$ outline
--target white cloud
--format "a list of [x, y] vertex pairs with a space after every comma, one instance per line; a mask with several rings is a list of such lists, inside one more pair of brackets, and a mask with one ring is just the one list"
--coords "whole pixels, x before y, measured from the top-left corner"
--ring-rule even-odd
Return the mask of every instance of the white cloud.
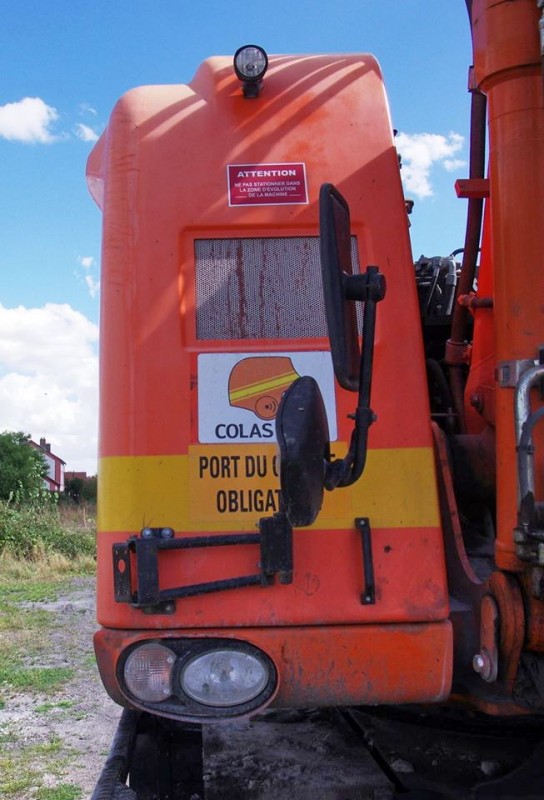
[[99, 136], [91, 127], [82, 123], [75, 124], [74, 131], [76, 137], [85, 142], [94, 142], [98, 140]]
[[88, 288], [90, 297], [93, 299], [97, 297], [99, 293], [100, 289], [100, 281], [96, 280], [92, 275], [85, 275], [85, 282]]
[[96, 269], [97, 265], [94, 257], [90, 256], [77, 256], [77, 262], [84, 270], [84, 274], [77, 270], [76, 271], [76, 275], [78, 279], [84, 283], [87, 287], [90, 296], [93, 300], [98, 296], [100, 288], [100, 282], [98, 278], [93, 275], [91, 271]]
[[52, 132], [51, 127], [59, 118], [58, 111], [44, 102], [41, 98], [32, 98], [26, 97], [19, 101], [0, 106], [0, 138], [27, 143], [50, 143], [56, 141], [58, 137]]
[[82, 314], [66, 304], [47, 304], [41, 308], [5, 308], [0, 305], [0, 430], [20, 430], [30, 433], [35, 442], [43, 436], [51, 443], [52, 451], [67, 463], [67, 469], [84, 470], [91, 474], [96, 472], [98, 393], [97, 327]]
[[467, 162], [461, 159], [445, 159], [443, 162], [443, 166], [448, 172], [452, 172], [461, 169], [467, 165]]
[[81, 116], [88, 114], [93, 116], [97, 116], [97, 111], [90, 104], [86, 103], [81, 103], [79, 106], [79, 112]]
[[459, 169], [465, 165], [464, 161], [457, 158], [451, 158], [462, 149], [464, 141], [462, 136], [453, 132], [446, 136], [428, 133], [408, 134], [402, 132], [397, 135], [395, 142], [398, 150], [402, 157], [402, 169], [401, 174], [406, 191], [421, 198], [432, 196], [433, 192], [430, 178], [432, 168], [439, 163], [448, 171]]

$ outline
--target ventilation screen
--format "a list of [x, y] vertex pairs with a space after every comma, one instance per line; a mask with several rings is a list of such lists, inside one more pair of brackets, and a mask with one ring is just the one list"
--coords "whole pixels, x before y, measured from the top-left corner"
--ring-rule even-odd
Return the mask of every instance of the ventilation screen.
[[[319, 251], [319, 237], [258, 238], [195, 240], [196, 287], [196, 322], [198, 339], [257, 339], [326, 337], [328, 335], [323, 300]], [[355, 237], [351, 237], [354, 272], [359, 272]]]

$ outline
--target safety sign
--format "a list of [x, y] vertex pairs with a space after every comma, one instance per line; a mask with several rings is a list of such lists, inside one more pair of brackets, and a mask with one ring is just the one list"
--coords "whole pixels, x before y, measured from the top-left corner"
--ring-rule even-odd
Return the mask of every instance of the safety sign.
[[305, 163], [285, 163], [281, 164], [245, 164], [227, 165], [227, 174], [229, 206], [268, 205], [307, 204], [308, 200], [305, 167]]

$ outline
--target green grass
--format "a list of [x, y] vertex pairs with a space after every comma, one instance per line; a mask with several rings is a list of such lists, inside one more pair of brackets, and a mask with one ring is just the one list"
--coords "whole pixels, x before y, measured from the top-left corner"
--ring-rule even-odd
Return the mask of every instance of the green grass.
[[69, 585], [70, 577], [58, 577], [54, 580], [32, 579], [10, 579], [8, 576], [0, 574], [0, 585], [2, 589], [2, 595], [5, 600], [16, 602], [45, 602], [56, 599], [61, 591]]
[[38, 755], [51, 754], [57, 754], [62, 750], [63, 744], [61, 739], [57, 737], [54, 737], [47, 742], [42, 744], [38, 744], [34, 746], [35, 753]]
[[[46, 742], [22, 747], [15, 736], [5, 739], [6, 747], [0, 751], [0, 797], [16, 800], [31, 798], [35, 800], [77, 800], [83, 795], [80, 786], [63, 782], [69, 770], [70, 759], [78, 752], [66, 746], [60, 738], [54, 737]], [[42, 786], [44, 772], [53, 776], [60, 782], [54, 787]], [[8, 742], [12, 745], [12, 749], [8, 749]]]
[[74, 669], [67, 667], [22, 667], [20, 663], [15, 663], [7, 667], [0, 667], [0, 685], [12, 690], [38, 692], [44, 694], [51, 694], [56, 692], [74, 676]]
[[56, 787], [50, 788], [41, 787], [37, 792], [36, 797], [37, 800], [79, 800], [82, 796], [82, 789], [78, 786], [71, 784], [61, 784]]
[[[54, 601], [66, 591], [75, 576], [93, 576], [95, 568], [94, 530], [90, 529], [88, 518], [78, 519], [75, 513], [65, 519], [63, 509], [48, 508], [45, 513], [33, 508], [10, 508], [0, 502], [0, 709], [7, 709], [22, 696], [40, 699], [32, 712], [42, 719], [41, 731], [44, 725], [43, 715], [63, 712], [76, 718], [80, 717], [73, 701], [63, 699], [62, 689], [73, 677], [76, 671], [70, 666], [58, 666], [49, 634], [58, 626], [58, 613], [33, 605]], [[80, 800], [83, 796], [82, 788], [69, 781], [74, 759], [80, 754], [66, 742], [58, 738], [37, 742], [23, 735], [15, 722], [0, 726], [0, 798], [7, 800]], [[43, 775], [48, 775], [48, 785], [44, 786]], [[89, 663], [95, 659], [89, 654]]]
[[[12, 762], [4, 762], [3, 767], [4, 776], [0, 783], [0, 789], [4, 798], [10, 798], [18, 795], [28, 789], [30, 789], [35, 785], [35, 781], [39, 779], [39, 772], [33, 771], [27, 771], [22, 775], [18, 775], [18, 769], [16, 765], [12, 766]], [[1, 765], [3, 760], [0, 760]]]
[[[50, 694], [60, 689], [73, 676], [73, 670], [66, 667], [31, 666], [28, 660], [38, 660], [43, 650], [48, 633], [55, 623], [55, 617], [53, 613], [42, 609], [21, 605], [22, 602], [35, 602], [38, 597], [54, 598], [61, 588], [66, 583], [65, 579], [54, 581], [48, 585], [41, 579], [34, 581], [22, 581], [4, 573], [0, 577], [0, 679], [0, 693], [4, 695], [13, 691], [26, 691]], [[5, 696], [1, 700], [5, 705]]]
[[64, 710], [73, 708], [74, 702], [70, 700], [62, 700], [55, 702], [47, 702], [39, 705], [34, 708], [35, 713], [46, 714], [52, 711], [60, 710]]
[[47, 630], [53, 623], [54, 619], [54, 615], [50, 612], [46, 610], [37, 608], [24, 608], [12, 602], [0, 599], [0, 637], [2, 632], [18, 632]]
[[5, 743], [9, 743], [13, 744], [16, 738], [12, 731], [10, 731], [9, 726], [3, 726], [0, 730], [0, 744]]

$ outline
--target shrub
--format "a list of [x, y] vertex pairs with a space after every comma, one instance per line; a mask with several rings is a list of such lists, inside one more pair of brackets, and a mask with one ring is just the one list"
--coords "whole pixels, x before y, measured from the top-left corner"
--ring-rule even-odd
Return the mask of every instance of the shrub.
[[0, 500], [0, 552], [8, 551], [17, 558], [39, 560], [44, 554], [57, 553], [73, 560], [79, 556], [95, 556], [95, 541], [94, 530], [88, 527], [66, 526], [62, 522], [57, 505], [52, 498], [46, 498], [39, 502], [16, 504]]

